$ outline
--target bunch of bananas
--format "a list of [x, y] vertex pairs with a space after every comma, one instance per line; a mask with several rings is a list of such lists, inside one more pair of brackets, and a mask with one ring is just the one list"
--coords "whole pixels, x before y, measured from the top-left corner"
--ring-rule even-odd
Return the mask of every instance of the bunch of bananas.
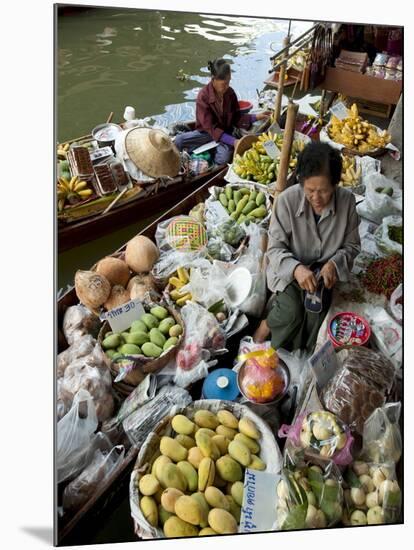
[[77, 176], [73, 176], [70, 180], [64, 177], [60, 177], [58, 180], [57, 192], [58, 204], [58, 211], [61, 212], [67, 202], [72, 205], [89, 198], [93, 194], [93, 190], [88, 187], [88, 183]]
[[356, 160], [354, 156], [342, 155], [342, 168], [341, 179], [338, 185], [345, 187], [354, 187], [360, 184], [361, 180], [361, 176], [362, 172], [361, 165], [356, 166]]
[[365, 154], [373, 151], [378, 148], [385, 147], [390, 141], [390, 134], [386, 131], [379, 131], [377, 127], [360, 117], [355, 103], [348, 111], [349, 116], [341, 120], [333, 115], [328, 128], [329, 137], [334, 141], [360, 153]]
[[169, 285], [174, 288], [170, 292], [171, 299], [179, 306], [184, 306], [187, 302], [192, 300], [192, 295], [188, 292], [182, 292], [181, 290], [185, 285], [189, 283], [190, 277], [187, 270], [183, 267], [179, 267], [176, 273], [169, 278]]
[[62, 144], [58, 144], [57, 150], [57, 154], [58, 158], [65, 159], [66, 159], [68, 150], [69, 150], [70, 146], [70, 144], [68, 143], [64, 143]]
[[[233, 167], [235, 173], [242, 178], [251, 181], [255, 181], [262, 184], [269, 184], [277, 179], [279, 164], [279, 158], [273, 159], [267, 154], [264, 143], [268, 141], [273, 141], [280, 151], [283, 144], [283, 134], [267, 132], [260, 135], [258, 139], [250, 149], [246, 150], [242, 156], [237, 154], [234, 156]], [[289, 166], [292, 170], [296, 167], [298, 153], [303, 150], [305, 145], [303, 141], [294, 139]]]

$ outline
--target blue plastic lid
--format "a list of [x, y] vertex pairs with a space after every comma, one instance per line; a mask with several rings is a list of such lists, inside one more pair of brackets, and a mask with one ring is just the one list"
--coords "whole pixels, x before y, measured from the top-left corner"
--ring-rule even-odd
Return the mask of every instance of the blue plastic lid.
[[203, 397], [207, 399], [216, 399], [233, 401], [238, 397], [240, 393], [237, 382], [237, 374], [232, 370], [228, 368], [221, 368], [214, 371], [207, 376], [204, 382], [202, 390]]

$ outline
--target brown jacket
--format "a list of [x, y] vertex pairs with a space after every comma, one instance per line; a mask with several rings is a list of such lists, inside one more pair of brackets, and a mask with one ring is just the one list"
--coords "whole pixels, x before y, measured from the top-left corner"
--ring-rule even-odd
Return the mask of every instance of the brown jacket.
[[223, 110], [221, 113], [217, 97], [211, 80], [207, 85], [202, 88], [198, 94], [196, 102], [196, 129], [200, 131], [206, 131], [211, 135], [212, 139], [218, 142], [223, 133], [232, 134], [233, 126], [238, 126], [240, 122], [244, 122], [244, 118], [250, 122], [250, 118], [241, 115], [236, 94], [231, 87], [226, 91], [223, 97]]

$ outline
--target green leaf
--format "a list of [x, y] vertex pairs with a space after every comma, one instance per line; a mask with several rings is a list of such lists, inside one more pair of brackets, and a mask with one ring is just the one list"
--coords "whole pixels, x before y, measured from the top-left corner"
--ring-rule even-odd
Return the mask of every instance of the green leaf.
[[289, 512], [282, 526], [282, 530], [292, 530], [301, 529], [305, 528], [305, 523], [307, 511], [307, 503], [305, 503], [300, 505], [294, 506]]
[[358, 477], [355, 473], [351, 468], [348, 468], [345, 473], [343, 477], [345, 481], [350, 488], [360, 488], [362, 485]]

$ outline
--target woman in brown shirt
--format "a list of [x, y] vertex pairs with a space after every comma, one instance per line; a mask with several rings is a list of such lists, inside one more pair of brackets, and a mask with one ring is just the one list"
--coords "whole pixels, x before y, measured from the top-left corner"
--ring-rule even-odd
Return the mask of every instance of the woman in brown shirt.
[[208, 62], [211, 78], [210, 82], [200, 90], [196, 102], [196, 130], [176, 135], [175, 144], [179, 150], [186, 150], [191, 154], [193, 150], [213, 140], [219, 143], [215, 149], [214, 162], [219, 165], [225, 164], [231, 161], [234, 149], [237, 144], [237, 140], [233, 135], [234, 129], [240, 126], [248, 129], [253, 121], [267, 118], [271, 114], [267, 112], [254, 115], [241, 115], [236, 92], [230, 87], [231, 73], [230, 65], [223, 58]]

